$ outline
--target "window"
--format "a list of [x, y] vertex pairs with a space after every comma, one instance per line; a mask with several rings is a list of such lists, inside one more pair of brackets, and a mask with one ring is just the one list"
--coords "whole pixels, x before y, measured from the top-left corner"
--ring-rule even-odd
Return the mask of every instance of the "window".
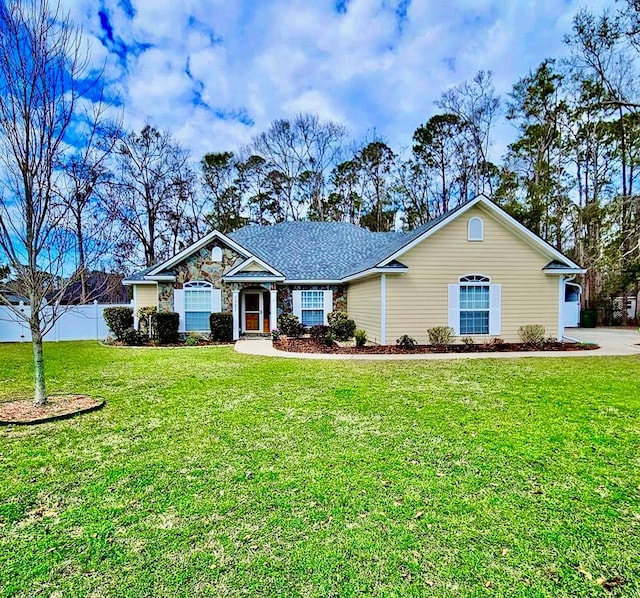
[[212, 248], [211, 255], [211, 260], [214, 262], [221, 262], [222, 260], [222, 248], [218, 246]]
[[212, 284], [205, 282], [190, 282], [184, 284], [185, 296], [184, 300], [185, 322], [185, 331], [208, 331], [210, 328], [209, 321], [209, 317], [212, 311]]
[[313, 291], [301, 291], [301, 323], [306, 326], [323, 325], [324, 323], [324, 291], [311, 290]]
[[483, 241], [483, 220], [478, 217], [472, 217], [468, 222], [468, 241]]
[[489, 334], [489, 306], [490, 300], [489, 289], [489, 285], [480, 285], [476, 283], [471, 285], [460, 284], [460, 335], [481, 334]]
[[473, 335], [499, 335], [501, 331], [501, 284], [492, 284], [490, 279], [486, 276], [478, 274], [459, 277], [458, 284], [449, 284], [449, 326], [454, 329], [455, 333], [462, 336]]

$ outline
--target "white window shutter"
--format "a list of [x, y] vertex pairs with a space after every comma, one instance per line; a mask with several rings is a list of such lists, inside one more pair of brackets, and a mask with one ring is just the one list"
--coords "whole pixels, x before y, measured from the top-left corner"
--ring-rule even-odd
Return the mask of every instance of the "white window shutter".
[[324, 326], [328, 325], [328, 319], [327, 317], [329, 313], [333, 311], [333, 290], [324, 290]]
[[182, 289], [174, 289], [173, 294], [173, 299], [174, 311], [179, 314], [179, 332], [185, 332], [185, 291]]
[[501, 284], [490, 284], [490, 294], [489, 327], [489, 335], [501, 335]]
[[460, 293], [458, 284], [448, 284], [448, 324], [454, 331], [455, 336], [460, 334], [460, 314], [459, 301]]
[[302, 319], [302, 303], [301, 299], [302, 295], [302, 291], [298, 290], [294, 290], [292, 293], [292, 304], [293, 314], [298, 317], [301, 322]]
[[211, 313], [218, 313], [222, 311], [222, 290], [218, 288], [212, 288], [211, 295], [212, 302], [211, 305]]

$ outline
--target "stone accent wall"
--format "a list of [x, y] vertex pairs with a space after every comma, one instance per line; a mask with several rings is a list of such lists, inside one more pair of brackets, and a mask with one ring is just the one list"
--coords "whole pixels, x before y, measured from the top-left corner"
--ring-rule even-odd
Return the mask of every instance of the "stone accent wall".
[[[232, 288], [222, 281], [222, 277], [244, 259], [232, 249], [223, 245], [216, 240], [209, 245], [201, 249], [170, 270], [176, 277], [176, 283], [160, 283], [159, 288], [159, 305], [161, 311], [173, 311], [173, 288], [181, 289], [186, 281], [204, 281], [212, 283], [214, 287], [222, 289], [222, 311], [232, 311]], [[223, 247], [222, 262], [214, 262], [211, 258], [211, 249], [216, 246]]]

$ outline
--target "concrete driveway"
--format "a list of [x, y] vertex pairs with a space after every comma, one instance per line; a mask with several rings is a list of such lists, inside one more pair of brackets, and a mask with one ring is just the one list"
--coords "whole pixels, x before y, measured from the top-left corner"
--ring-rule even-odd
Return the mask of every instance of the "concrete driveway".
[[588, 342], [597, 343], [602, 348], [592, 353], [600, 355], [625, 355], [640, 354], [640, 335], [636, 328], [610, 327], [605, 328], [569, 328], [565, 329], [565, 337], [575, 339], [581, 342]]

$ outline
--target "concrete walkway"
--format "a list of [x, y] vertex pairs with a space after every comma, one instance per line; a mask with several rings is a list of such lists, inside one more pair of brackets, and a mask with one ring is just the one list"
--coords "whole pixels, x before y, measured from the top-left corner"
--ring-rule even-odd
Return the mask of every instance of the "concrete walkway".
[[640, 355], [640, 335], [636, 330], [620, 328], [599, 328], [595, 329], [567, 329], [567, 336], [582, 342], [594, 342], [600, 345], [600, 349], [584, 351], [550, 352], [535, 351], [529, 352], [478, 353], [420, 354], [316, 354], [285, 352], [274, 349], [270, 339], [242, 339], [236, 342], [235, 349], [238, 353], [272, 357], [331, 360], [429, 360], [507, 358], [530, 357], [579, 357], [602, 356]]

